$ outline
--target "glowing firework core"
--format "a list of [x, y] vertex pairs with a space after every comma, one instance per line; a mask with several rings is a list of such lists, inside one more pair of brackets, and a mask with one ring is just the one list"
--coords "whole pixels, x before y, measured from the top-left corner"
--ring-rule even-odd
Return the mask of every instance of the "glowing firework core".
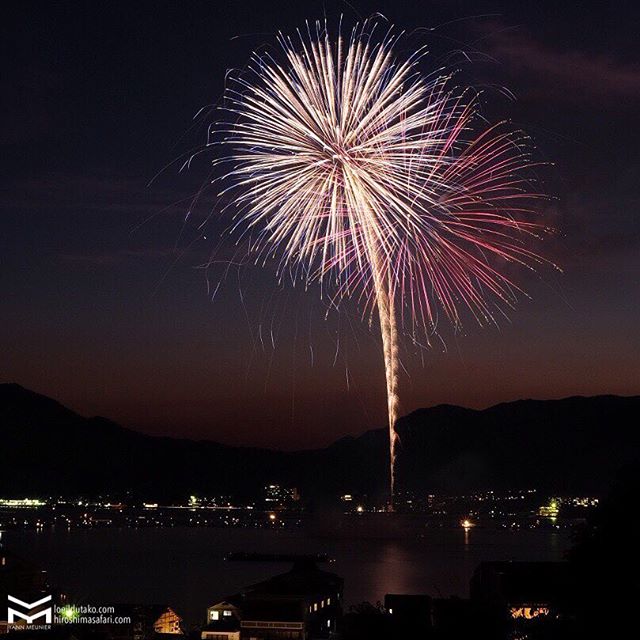
[[232, 115], [222, 143], [234, 149], [227, 159], [233, 166], [224, 177], [232, 182], [220, 195], [232, 190], [237, 211], [235, 226], [242, 229], [257, 260], [277, 255], [279, 277], [289, 271], [293, 281], [319, 282], [323, 296], [329, 289], [332, 302], [348, 296], [361, 302], [368, 317], [377, 308], [382, 338], [387, 385], [392, 497], [394, 492], [398, 405], [398, 326], [415, 340], [420, 328], [428, 336], [435, 328], [439, 306], [458, 328], [461, 308], [465, 307], [482, 323], [494, 321], [495, 302], [512, 305], [517, 287], [491, 263], [491, 259], [529, 266], [540, 259], [525, 247], [525, 240], [542, 227], [532, 221], [530, 182], [521, 172], [530, 163], [525, 134], [504, 129], [503, 123], [472, 135], [478, 100], [472, 91], [449, 88], [450, 76], [425, 77], [417, 69], [425, 53], [421, 50], [401, 62], [392, 55], [399, 38], [389, 32], [376, 42], [375, 25], [369, 21], [353, 29], [346, 44], [340, 34], [333, 43], [324, 24], [296, 38], [278, 37], [286, 60], [279, 62], [269, 54], [254, 54], [247, 70], [230, 80], [223, 107]]

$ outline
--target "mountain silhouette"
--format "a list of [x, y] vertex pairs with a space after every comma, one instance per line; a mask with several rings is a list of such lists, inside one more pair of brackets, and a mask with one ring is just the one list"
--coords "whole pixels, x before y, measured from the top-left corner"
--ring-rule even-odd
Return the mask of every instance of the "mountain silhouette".
[[[100, 417], [84, 418], [54, 400], [14, 384], [0, 384], [0, 434], [4, 456], [0, 471], [0, 496], [129, 494], [144, 499], [174, 499], [194, 493], [200, 495], [231, 494], [239, 497], [254, 495], [264, 484], [279, 483], [299, 487], [305, 496], [319, 500], [348, 492], [382, 496], [388, 484], [388, 439], [386, 428], [368, 431], [360, 436], [342, 438], [326, 448], [293, 452], [229, 446], [214, 442], [145, 435]], [[400, 440], [397, 469], [397, 488], [419, 492], [461, 492], [479, 489], [533, 488], [551, 492], [600, 493], [606, 490], [621, 467], [640, 458], [640, 432], [635, 428], [640, 412], [640, 397], [596, 396], [541, 401], [520, 400], [477, 411], [447, 404], [412, 412], [398, 421]]]

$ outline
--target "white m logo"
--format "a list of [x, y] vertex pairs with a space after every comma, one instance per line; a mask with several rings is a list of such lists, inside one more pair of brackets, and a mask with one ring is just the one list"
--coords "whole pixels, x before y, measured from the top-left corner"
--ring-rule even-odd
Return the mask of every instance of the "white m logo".
[[[15, 623], [16, 618], [23, 620], [28, 624], [33, 624], [34, 620], [44, 617], [45, 619], [45, 623], [51, 624], [52, 620], [52, 607], [50, 606], [47, 608], [32, 615], [28, 615], [20, 611], [15, 610], [9, 606], [8, 609], [8, 623]], [[29, 612], [52, 600], [52, 596], [50, 595], [32, 603], [28, 603], [21, 600], [10, 595], [8, 595], [8, 601], [20, 606], [25, 610]]]

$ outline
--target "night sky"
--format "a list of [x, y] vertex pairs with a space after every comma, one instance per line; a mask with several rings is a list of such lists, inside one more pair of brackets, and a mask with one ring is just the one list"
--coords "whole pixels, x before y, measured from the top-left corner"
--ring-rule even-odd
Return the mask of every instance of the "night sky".
[[[378, 336], [352, 307], [328, 316], [316, 292], [277, 287], [272, 269], [232, 269], [212, 301], [206, 285], [218, 276], [201, 268], [217, 240], [215, 223], [204, 238], [184, 222], [185, 200], [208, 178], [211, 155], [194, 163], [186, 175], [169, 166], [150, 187], [149, 180], [184, 151], [205, 142], [206, 123], [191, 120], [201, 107], [217, 102], [224, 88], [225, 69], [244, 66], [252, 50], [313, 19], [325, 17], [335, 26], [342, 11], [348, 20], [378, 12], [403, 29], [430, 46], [427, 64], [461, 67], [461, 77], [487, 88], [486, 113], [492, 120], [506, 115], [535, 138], [539, 160], [556, 162], [543, 171], [545, 188], [558, 198], [543, 211], [559, 231], [542, 250], [565, 270], [517, 274], [529, 295], [500, 327], [480, 328], [469, 321], [457, 336], [443, 323], [430, 351], [403, 351], [402, 411], [443, 403], [480, 407], [521, 398], [555, 398], [575, 394], [640, 394], [640, 135], [638, 123], [640, 104], [639, 10], [635, 3], [531, 2], [381, 1], [377, 2], [228, 2], [201, 3], [16, 3], [13, 9], [4, 8], [1, 24], [3, 101], [0, 242], [1, 319], [0, 378], [51, 396], [85, 415], [101, 414], [144, 432], [281, 448], [315, 447], [386, 423], [384, 376]], [[508, 87], [517, 98], [511, 102], [497, 88]]]

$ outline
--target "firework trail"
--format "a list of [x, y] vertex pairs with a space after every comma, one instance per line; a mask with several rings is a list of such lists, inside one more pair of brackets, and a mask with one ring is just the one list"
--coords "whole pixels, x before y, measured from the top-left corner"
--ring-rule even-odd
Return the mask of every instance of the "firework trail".
[[383, 346], [388, 401], [391, 497], [394, 493], [398, 410], [399, 330], [414, 337], [422, 329], [427, 337], [435, 330], [439, 307], [458, 329], [465, 307], [481, 323], [494, 322], [495, 309], [512, 304], [520, 291], [503, 269], [508, 262], [531, 267], [542, 260], [526, 246], [543, 228], [536, 220], [532, 200], [537, 197], [524, 170], [531, 166], [529, 140], [524, 133], [510, 130], [504, 123], [487, 127], [478, 115], [478, 95], [471, 90], [452, 87], [451, 76], [443, 73], [425, 77], [419, 70], [426, 52], [422, 49], [401, 60], [395, 53], [401, 33], [384, 32], [371, 20], [355, 27], [345, 39], [340, 32], [333, 40], [323, 22], [290, 38], [280, 34], [278, 53], [254, 53], [246, 70], [229, 78], [224, 100], [225, 124], [219, 125], [220, 143], [229, 151], [216, 161], [231, 164], [220, 180], [231, 182], [218, 196], [230, 198], [235, 212], [231, 231], [241, 230], [257, 263], [277, 259], [279, 280], [288, 274], [293, 282], [319, 282], [321, 293], [336, 304], [343, 298], [356, 298], [370, 322], [377, 309]]

